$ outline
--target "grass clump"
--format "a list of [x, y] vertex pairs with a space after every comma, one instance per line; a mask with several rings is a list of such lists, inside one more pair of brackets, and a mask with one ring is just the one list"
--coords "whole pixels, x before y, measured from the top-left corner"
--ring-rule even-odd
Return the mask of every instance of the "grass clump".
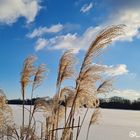
[[[97, 121], [99, 114], [99, 104], [100, 104], [97, 94], [109, 92], [112, 88], [112, 81], [110, 77], [104, 78], [103, 74], [106, 72], [106, 69], [100, 65], [93, 63], [102, 53], [104, 53], [110, 43], [119, 37], [124, 33], [123, 31], [124, 25], [118, 25], [116, 26], [112, 26], [106, 28], [97, 35], [96, 39], [92, 42], [89, 48], [86, 53], [78, 74], [76, 74], [76, 68], [75, 68], [77, 60], [73, 50], [69, 50], [65, 52], [61, 58], [59, 63], [58, 74], [56, 85], [56, 93], [52, 98], [47, 101], [44, 99], [39, 99], [35, 101], [33, 106], [31, 102], [31, 105], [29, 109], [25, 108], [26, 87], [30, 84], [32, 89], [31, 94], [31, 99], [33, 98], [33, 94], [35, 89], [42, 83], [46, 69], [44, 63], [37, 67], [36, 68], [33, 64], [35, 60], [35, 56], [30, 56], [25, 59], [22, 72], [21, 73], [21, 93], [23, 101], [22, 110], [22, 125], [18, 131], [15, 127], [12, 129], [11, 137], [14, 136], [18, 140], [40, 140], [38, 139], [45, 140], [78, 140], [81, 130], [89, 108], [95, 108], [91, 118], [87, 132], [87, 140], [88, 140], [89, 132], [91, 125]], [[40, 110], [42, 110], [45, 114], [45, 122], [40, 122], [41, 126], [41, 130], [39, 135], [36, 129], [36, 124], [37, 122], [34, 117], [35, 113]], [[83, 118], [78, 117], [78, 123], [75, 119], [75, 115], [78, 109], [84, 106], [87, 108]], [[75, 87], [71, 87], [67, 86], [62, 88], [63, 81], [72, 78], [75, 80]], [[29, 119], [28, 124], [25, 124], [25, 110], [29, 111]], [[64, 125], [61, 127], [59, 127], [59, 122], [64, 120]], [[0, 120], [0, 123], [3, 123], [3, 115]], [[74, 135], [74, 131], [76, 128], [76, 135]], [[69, 107], [69, 112], [67, 111]], [[58, 132], [61, 131], [61, 133]]]

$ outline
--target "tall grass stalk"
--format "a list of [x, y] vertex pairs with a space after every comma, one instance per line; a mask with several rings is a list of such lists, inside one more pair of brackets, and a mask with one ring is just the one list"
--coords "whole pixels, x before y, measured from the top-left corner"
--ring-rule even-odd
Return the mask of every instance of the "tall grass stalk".
[[[72, 50], [66, 51], [62, 56], [59, 63], [58, 74], [56, 85], [56, 92], [53, 98], [49, 102], [44, 99], [39, 99], [35, 101], [34, 105], [32, 102], [34, 91], [42, 82], [44, 75], [43, 75], [46, 70], [44, 65], [40, 65], [37, 68], [33, 66], [35, 60], [34, 56], [27, 57], [24, 62], [20, 81], [21, 85], [22, 105], [22, 125], [20, 128], [19, 133], [15, 126], [10, 128], [12, 133], [11, 135], [3, 133], [2, 138], [10, 136], [18, 140], [27, 140], [31, 139], [33, 140], [37, 140], [38, 138], [36, 134], [36, 130], [37, 122], [34, 117], [35, 113], [39, 110], [43, 110], [46, 115], [45, 129], [43, 129], [43, 124], [41, 124], [41, 129], [40, 138], [47, 140], [58, 140], [58, 131], [62, 131], [62, 135], [60, 137], [61, 140], [74, 140], [74, 131], [76, 128], [76, 134], [75, 139], [78, 140], [83, 124], [88, 112], [88, 108], [92, 107], [96, 110], [93, 113], [88, 127], [87, 132], [86, 140], [88, 140], [90, 128], [92, 124], [96, 122], [99, 115], [99, 111], [98, 108], [100, 103], [97, 94], [109, 92], [112, 88], [112, 80], [109, 79], [111, 78], [105, 79], [102, 75], [106, 72], [106, 68], [100, 65], [93, 63], [97, 57], [104, 53], [110, 43], [116, 39], [124, 34], [123, 30], [125, 25], [118, 25], [112, 26], [106, 28], [97, 35], [96, 39], [92, 42], [89, 48], [86, 53], [80, 68], [78, 76], [75, 74], [76, 70], [75, 71], [76, 60], [75, 56]], [[32, 83], [31, 88], [32, 88], [31, 95], [31, 104], [29, 109], [25, 108], [26, 89], [30, 82]], [[75, 113], [79, 108], [84, 106], [85, 104], [87, 108], [85, 113], [83, 119], [79, 117], [77, 125], [75, 125]], [[66, 87], [62, 88], [63, 81], [72, 78], [75, 80], [75, 87]], [[25, 126], [25, 110], [29, 111], [29, 122], [27, 126]], [[59, 121], [64, 117], [64, 126], [61, 128], [59, 128]], [[0, 124], [3, 125], [4, 115], [0, 113]], [[4, 97], [0, 103], [0, 108], [3, 112], [3, 103], [5, 105]], [[67, 116], [68, 107], [70, 107], [70, 110]], [[63, 101], [65, 105], [63, 106], [61, 101]], [[32, 105], [34, 106], [32, 110]], [[43, 130], [45, 132], [43, 135]], [[96, 84], [99, 83], [99, 86]], [[3, 132], [5, 132], [2, 128]]]

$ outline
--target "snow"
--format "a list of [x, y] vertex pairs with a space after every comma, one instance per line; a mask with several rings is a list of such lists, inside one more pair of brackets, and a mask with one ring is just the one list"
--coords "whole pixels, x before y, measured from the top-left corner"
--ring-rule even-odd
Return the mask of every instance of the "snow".
[[[98, 124], [93, 124], [95, 125], [91, 126], [89, 136], [89, 140], [139, 140], [140, 138], [140, 111], [124, 110], [106, 109], [101, 109], [101, 114], [99, 118]], [[91, 115], [92, 115], [93, 109], [89, 109], [87, 116], [84, 122], [83, 126], [81, 130], [79, 139], [77, 140], [85, 140], [86, 138], [87, 129]], [[21, 121], [22, 107], [17, 105], [11, 105], [11, 106], [13, 110], [14, 120], [17, 125], [21, 125]], [[35, 118], [38, 123], [38, 132], [40, 129], [40, 124], [38, 121], [44, 122], [44, 120], [43, 113], [39, 112], [35, 114]], [[82, 118], [86, 109], [84, 108], [85, 109], [81, 109], [76, 113], [76, 117], [78, 121], [79, 116]], [[28, 111], [26, 111], [26, 123], [28, 119]], [[63, 123], [63, 121], [62, 121], [60, 125], [64, 124]]]

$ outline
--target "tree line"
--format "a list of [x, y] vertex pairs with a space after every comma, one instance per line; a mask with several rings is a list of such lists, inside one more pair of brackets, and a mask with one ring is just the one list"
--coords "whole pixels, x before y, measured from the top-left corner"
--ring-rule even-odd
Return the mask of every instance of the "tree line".
[[[131, 101], [127, 99], [121, 97], [113, 96], [115, 97], [107, 98], [101, 98], [100, 101], [100, 107], [103, 108], [118, 109], [123, 109], [136, 110], [140, 110], [140, 98], [136, 100]], [[20, 99], [13, 99], [11, 100], [7, 100], [8, 104], [22, 104], [22, 100]], [[31, 103], [34, 104], [34, 103], [37, 99], [41, 99], [39, 98], [33, 98], [32, 100], [28, 99], [25, 100], [25, 105], [31, 105]], [[51, 102], [51, 98], [50, 100], [48, 99], [47, 98], [46, 102]], [[65, 106], [65, 105], [62, 100], [61, 104]], [[86, 107], [86, 106], [87, 105], [83, 106]]]

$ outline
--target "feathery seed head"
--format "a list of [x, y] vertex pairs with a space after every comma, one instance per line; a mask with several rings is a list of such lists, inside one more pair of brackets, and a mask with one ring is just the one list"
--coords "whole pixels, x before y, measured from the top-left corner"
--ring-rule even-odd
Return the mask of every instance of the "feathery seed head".
[[24, 62], [23, 69], [21, 73], [21, 82], [20, 80], [21, 84], [21, 85], [23, 88], [27, 86], [30, 81], [30, 77], [35, 74], [35, 69], [32, 64], [33, 64], [33, 63], [36, 59], [36, 57], [34, 56], [30, 56], [26, 58]]

